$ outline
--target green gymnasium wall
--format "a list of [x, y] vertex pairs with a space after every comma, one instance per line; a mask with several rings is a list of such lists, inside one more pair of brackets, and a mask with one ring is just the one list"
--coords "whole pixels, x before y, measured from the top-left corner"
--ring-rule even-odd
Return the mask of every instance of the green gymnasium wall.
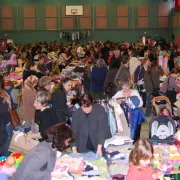
[[[14, 30], [8, 31], [2, 31], [2, 21], [0, 24], [0, 39], [7, 38], [3, 35], [8, 34], [7, 39], [13, 39], [15, 43], [33, 43], [38, 41], [42, 41], [46, 40], [48, 42], [56, 40], [59, 42], [64, 40], [60, 40], [60, 32], [65, 31], [61, 29], [61, 21], [60, 23], [61, 15], [61, 7], [65, 5], [91, 5], [93, 10], [98, 5], [108, 5], [108, 29], [89, 29], [91, 35], [88, 39], [80, 40], [83, 44], [84, 41], [95, 40], [104, 41], [108, 39], [114, 41], [125, 41], [136, 42], [140, 36], [143, 36], [146, 31], [146, 36], [151, 36], [158, 39], [162, 37], [166, 38], [167, 40], [171, 40], [171, 21], [169, 21], [169, 28], [158, 28], [158, 5], [168, 5], [170, 9], [170, 2], [165, 3], [161, 0], [85, 0], [48, 0], [0, 0], [0, 7], [9, 6], [13, 6], [13, 10]], [[35, 6], [36, 22], [36, 30], [31, 31], [23, 30], [23, 6]], [[58, 17], [58, 30], [46, 30], [45, 13], [45, 7], [49, 5], [55, 5], [59, 11], [57, 11]], [[129, 29], [118, 29], [117, 26], [116, 7], [122, 5], [128, 5], [129, 9]], [[138, 5], [147, 5], [149, 8], [149, 27], [146, 29], [139, 29], [137, 24], [138, 22]], [[66, 31], [71, 32], [69, 30]]]
[[177, 36], [180, 36], [180, 12], [173, 12], [172, 20], [172, 24], [173, 32], [175, 40], [178, 45], [179, 48], [180, 46], [180, 38], [177, 38]]

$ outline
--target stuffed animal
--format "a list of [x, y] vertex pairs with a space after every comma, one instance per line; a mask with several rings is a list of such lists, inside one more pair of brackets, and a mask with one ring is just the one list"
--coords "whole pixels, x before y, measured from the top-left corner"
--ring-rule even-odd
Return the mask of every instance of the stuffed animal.
[[14, 172], [15, 174], [16, 169], [14, 165], [15, 165], [16, 160], [15, 157], [11, 156], [9, 156], [6, 161], [6, 162], [3, 166], [1, 170], [1, 173], [5, 173], [6, 175], [11, 176]]

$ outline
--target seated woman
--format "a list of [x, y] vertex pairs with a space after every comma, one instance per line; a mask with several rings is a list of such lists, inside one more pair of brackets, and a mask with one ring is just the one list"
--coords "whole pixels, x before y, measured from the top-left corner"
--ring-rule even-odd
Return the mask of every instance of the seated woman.
[[[117, 92], [112, 98], [112, 99], [116, 99], [117, 103], [120, 104], [121, 104], [121, 106], [124, 111], [126, 118], [127, 123], [130, 128], [131, 139], [132, 138], [135, 142], [140, 136], [141, 125], [140, 121], [142, 121], [144, 116], [138, 107], [142, 107], [143, 106], [143, 102], [141, 97], [138, 91], [134, 89], [131, 89], [131, 85], [130, 81], [126, 82], [127, 81], [123, 81], [119, 83], [121, 85], [122, 89], [122, 90]], [[135, 109], [137, 110], [137, 113], [141, 113], [140, 116], [137, 117], [135, 113], [132, 113], [134, 108]], [[129, 113], [131, 109], [131, 118], [129, 118]], [[143, 118], [141, 119], [138, 118]]]
[[11, 180], [23, 180], [27, 179], [38, 180], [51, 180], [52, 177], [59, 179], [63, 178], [62, 177], [66, 176], [65, 174], [58, 170], [53, 172], [56, 160], [57, 150], [59, 151], [63, 151], [65, 147], [67, 147], [69, 143], [69, 141], [74, 139], [74, 135], [70, 128], [67, 125], [63, 124], [58, 124], [46, 130], [46, 140], [40, 143], [29, 152], [25, 157], [23, 161], [17, 169], [16, 171], [11, 178]]
[[102, 156], [103, 154], [102, 148], [105, 141], [107, 139], [111, 137], [109, 128], [108, 123], [107, 113], [106, 113], [104, 108], [99, 104], [93, 104], [93, 100], [90, 94], [83, 94], [80, 98], [80, 103], [81, 107], [73, 113], [72, 120], [72, 126], [71, 126], [73, 131], [77, 136], [76, 142], [72, 145], [72, 149], [74, 154], [90, 151], [96, 151], [96, 155]]
[[39, 133], [31, 134], [30, 133], [27, 137], [27, 140], [29, 140], [33, 138], [37, 138], [41, 140], [40, 141], [44, 140], [45, 136], [45, 131], [50, 127], [56, 124], [58, 124], [58, 119], [53, 109], [49, 106], [51, 99], [51, 95], [47, 90], [43, 89], [42, 89], [38, 91], [37, 90], [36, 97], [34, 103], [35, 108], [38, 110], [40, 110], [39, 117]]
[[39, 78], [40, 78], [44, 75], [42, 74], [41, 74], [39, 70], [38, 71], [37, 67], [33, 61], [29, 60], [28, 60], [25, 65], [25, 69], [24, 69], [23, 73], [22, 77], [23, 75], [23, 83], [29, 76], [33, 75]]

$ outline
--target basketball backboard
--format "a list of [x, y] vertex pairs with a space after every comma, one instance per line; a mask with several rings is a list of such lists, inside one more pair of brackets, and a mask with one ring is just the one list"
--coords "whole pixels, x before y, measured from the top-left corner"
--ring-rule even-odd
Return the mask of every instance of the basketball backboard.
[[67, 4], [66, 9], [65, 13], [66, 11], [66, 16], [75, 16], [73, 15], [78, 16], [82, 16], [83, 14], [83, 6], [81, 5], [68, 5]]

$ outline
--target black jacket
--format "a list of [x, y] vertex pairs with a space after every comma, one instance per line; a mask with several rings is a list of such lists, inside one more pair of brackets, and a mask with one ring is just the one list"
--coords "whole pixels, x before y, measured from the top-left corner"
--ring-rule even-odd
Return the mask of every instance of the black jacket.
[[3, 98], [1, 96], [0, 99], [0, 148], [4, 145], [8, 138], [8, 134], [6, 129], [6, 125], [10, 122], [10, 118], [8, 110], [9, 105], [8, 104], [3, 102]]
[[48, 108], [44, 110], [45, 111], [40, 112], [39, 116], [40, 118], [39, 131], [41, 135], [42, 139], [46, 138], [45, 137], [45, 134], [46, 130], [54, 125], [58, 124], [58, 119], [56, 115], [56, 114], [52, 108]]
[[94, 147], [97, 149], [98, 144], [100, 144], [104, 145], [105, 140], [111, 137], [109, 128], [107, 114], [102, 106], [98, 104], [94, 104], [92, 107], [92, 111], [90, 112], [89, 116], [86, 116], [86, 115], [81, 108], [80, 108], [73, 113], [72, 118], [72, 129], [73, 131], [76, 135], [77, 136], [76, 141], [72, 146], [76, 146], [78, 151], [78, 152], [82, 153], [87, 151], [87, 147], [88, 135]]
[[52, 99], [52, 107], [56, 113], [57, 117], [59, 121], [59, 123], [65, 123], [66, 121], [66, 116], [70, 116], [68, 117], [72, 116], [72, 114], [68, 109], [66, 95], [63, 91], [58, 90], [53, 94]]

